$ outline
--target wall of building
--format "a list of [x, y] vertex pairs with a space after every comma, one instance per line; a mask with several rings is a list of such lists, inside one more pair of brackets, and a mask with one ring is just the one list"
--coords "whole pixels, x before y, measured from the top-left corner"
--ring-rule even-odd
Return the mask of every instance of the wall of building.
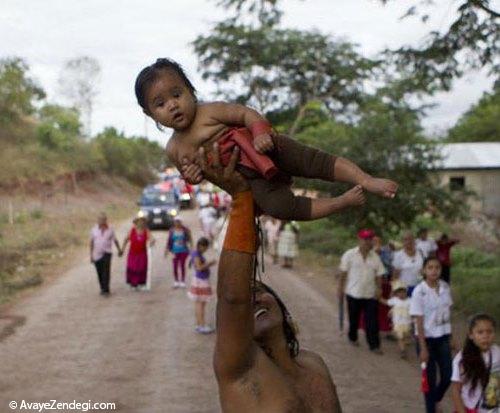
[[470, 198], [469, 204], [473, 212], [481, 212], [490, 215], [500, 217], [500, 169], [494, 170], [467, 170], [445, 171], [440, 171], [435, 173], [436, 178], [441, 185], [448, 186], [451, 178], [465, 178], [465, 188], [473, 191], [477, 194], [477, 198]]

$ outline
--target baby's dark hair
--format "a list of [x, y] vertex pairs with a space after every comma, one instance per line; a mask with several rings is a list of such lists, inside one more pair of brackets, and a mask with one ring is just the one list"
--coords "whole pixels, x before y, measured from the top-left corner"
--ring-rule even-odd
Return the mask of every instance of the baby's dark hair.
[[[474, 342], [474, 341], [467, 336], [464, 345], [462, 352], [462, 359], [461, 363], [464, 371], [465, 381], [471, 383], [471, 392], [479, 383], [484, 388], [486, 387], [489, 377], [488, 369], [484, 361], [481, 350]], [[469, 321], [468, 332], [470, 335], [479, 321], [486, 321], [492, 323], [494, 330], [496, 327], [496, 323], [494, 318], [489, 315], [484, 313], [473, 315]]]
[[198, 239], [197, 243], [197, 247], [209, 247], [210, 243], [210, 242], [206, 237], [202, 237]]
[[136, 79], [135, 86], [135, 92], [138, 103], [147, 114], [149, 111], [145, 99], [146, 89], [158, 78], [162, 71], [170, 70], [176, 73], [181, 79], [192, 94], [192, 95], [196, 97], [196, 90], [186, 75], [180, 64], [167, 58], [158, 58], [156, 62], [142, 69]]
[[298, 354], [300, 349], [299, 344], [297, 337], [298, 332], [290, 313], [285, 305], [276, 292], [270, 287], [266, 284], [261, 281], [255, 281], [254, 288], [258, 287], [262, 287], [265, 291], [269, 293], [274, 297], [278, 304], [282, 313], [283, 319], [283, 324], [282, 324], [285, 337], [289, 349], [290, 357], [295, 358]]

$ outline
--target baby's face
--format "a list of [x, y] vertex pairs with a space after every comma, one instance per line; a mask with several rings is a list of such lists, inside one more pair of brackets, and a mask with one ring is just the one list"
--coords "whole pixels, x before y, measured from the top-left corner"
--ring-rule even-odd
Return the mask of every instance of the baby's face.
[[401, 289], [397, 291], [395, 295], [400, 299], [403, 300], [407, 298], [407, 294], [406, 290]]
[[176, 130], [182, 130], [188, 128], [193, 121], [196, 113], [196, 99], [179, 76], [173, 70], [164, 70], [160, 75], [148, 88], [145, 95], [147, 108], [150, 116], [157, 122], [166, 127], [172, 128]]

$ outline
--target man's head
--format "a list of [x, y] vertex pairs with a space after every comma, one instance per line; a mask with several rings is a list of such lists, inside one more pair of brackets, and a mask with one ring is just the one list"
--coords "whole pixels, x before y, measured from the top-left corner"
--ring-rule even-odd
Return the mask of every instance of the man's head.
[[440, 238], [440, 241], [444, 242], [448, 242], [449, 240], [449, 238], [447, 234], [445, 233], [443, 233]]
[[297, 329], [289, 312], [285, 305], [274, 290], [263, 282], [257, 281], [253, 289], [254, 295], [254, 339], [260, 342], [265, 342], [266, 338], [273, 337], [276, 333], [283, 334], [289, 350], [290, 356], [293, 358], [297, 356], [299, 351], [299, 343], [296, 337], [298, 333]]
[[413, 234], [411, 231], [407, 231], [403, 234], [402, 238], [403, 246], [406, 250], [410, 250], [414, 248], [415, 244], [415, 239]]
[[97, 222], [99, 226], [103, 226], [107, 224], [107, 215], [105, 213], [101, 212], [98, 216], [97, 218]]
[[428, 229], [426, 228], [420, 228], [417, 234], [418, 238], [422, 240], [426, 240], [428, 235]]
[[370, 229], [360, 229], [357, 234], [358, 238], [358, 244], [361, 251], [366, 252], [370, 251], [373, 247], [373, 242], [375, 235], [374, 231]]

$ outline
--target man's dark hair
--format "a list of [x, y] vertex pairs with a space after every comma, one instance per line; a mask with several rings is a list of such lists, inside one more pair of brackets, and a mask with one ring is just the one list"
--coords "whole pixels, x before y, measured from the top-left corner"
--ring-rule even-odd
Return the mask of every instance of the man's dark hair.
[[262, 287], [265, 291], [269, 293], [274, 297], [278, 304], [281, 310], [283, 318], [283, 329], [291, 357], [294, 358], [298, 355], [300, 347], [299, 342], [296, 336], [297, 330], [290, 313], [283, 302], [275, 291], [270, 287], [266, 284], [261, 281], [256, 281], [254, 288]]
[[417, 233], [418, 238], [419, 237], [425, 233], [428, 232], [428, 228], [423, 227], [419, 229]]
[[146, 89], [158, 78], [162, 71], [170, 70], [176, 73], [186, 85], [192, 95], [196, 97], [196, 90], [188, 78], [180, 65], [176, 62], [167, 58], [158, 58], [156, 62], [142, 69], [136, 79], [135, 86], [135, 92], [138, 103], [147, 114], [149, 111], [145, 99]]

